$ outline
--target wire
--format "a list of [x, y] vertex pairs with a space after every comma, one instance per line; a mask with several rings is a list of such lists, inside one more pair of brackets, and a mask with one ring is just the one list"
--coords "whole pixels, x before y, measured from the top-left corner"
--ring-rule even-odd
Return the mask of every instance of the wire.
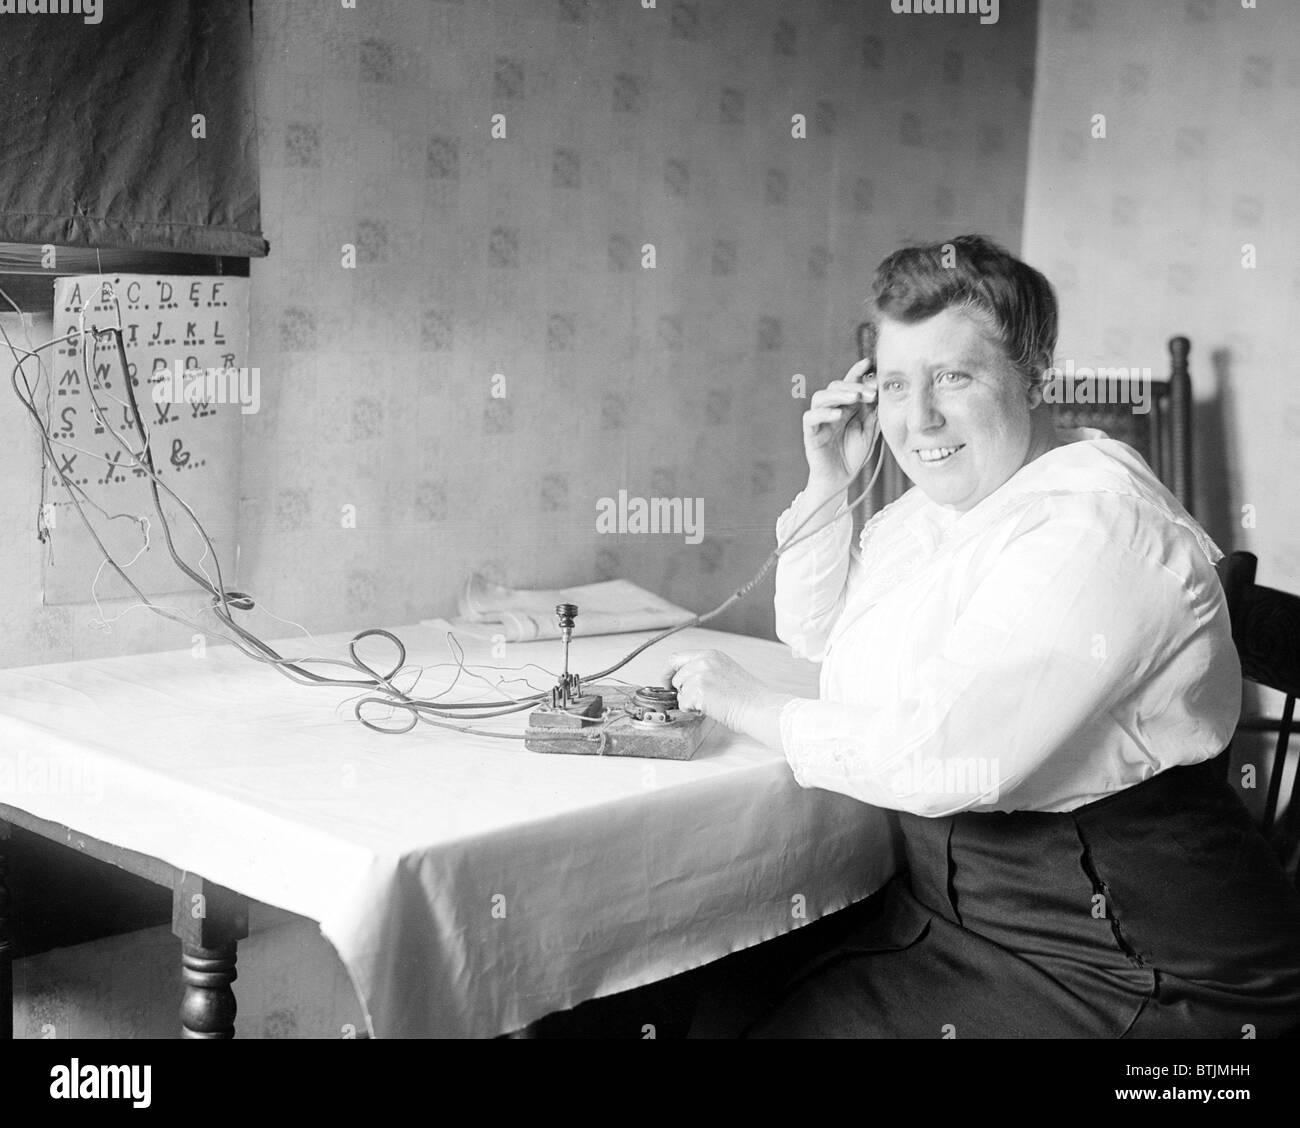
[[[257, 605], [247, 593], [227, 590], [216, 550], [195, 511], [160, 477], [153, 456], [150, 431], [140, 411], [121, 327], [121, 303], [106, 280], [78, 311], [78, 342], [86, 393], [96, 422], [109, 431], [128, 457], [124, 468], [145, 479], [166, 551], [176, 568], [207, 595], [209, 611], [221, 626], [217, 633], [248, 657], [268, 665], [298, 684], [360, 689], [364, 693], [354, 701], [353, 715], [365, 728], [391, 735], [405, 734], [421, 723], [481, 736], [515, 740], [525, 739], [524, 734], [492, 731], [449, 722], [481, 721], [522, 712], [551, 697], [549, 689], [515, 697], [466, 665], [462, 646], [448, 633], [453, 656], [457, 672], [450, 684], [433, 697], [416, 697], [413, 692], [428, 667], [408, 667], [404, 643], [390, 631], [374, 628], [359, 632], [348, 643], [349, 660], [319, 657], [287, 658], [233, 618], [236, 611], [249, 612]], [[38, 430], [43, 454], [102, 558], [91, 589], [101, 623], [105, 624], [96, 589], [105, 567], [116, 573], [142, 606], [163, 617], [203, 632], [204, 628], [188, 614], [151, 601], [125, 571], [149, 548], [152, 523], [148, 517], [106, 513], [71, 477], [55, 455], [54, 444], [80, 449], [54, 435], [36, 403], [36, 391], [46, 373], [39, 354], [49, 347], [72, 343], [69, 334], [31, 348], [16, 346], [0, 324], [0, 332], [15, 361], [10, 384]], [[712, 621], [755, 588], [785, 552], [852, 512], [869, 494], [884, 461], [878, 458], [866, 488], [828, 521], [805, 533], [809, 522], [844, 491], [834, 492], [807, 512], [752, 577], [715, 608], [657, 634], [606, 669], [583, 679], [589, 685], [608, 678], [646, 649], [680, 631]], [[137, 522], [143, 530], [143, 546], [122, 565], [108, 551], [83, 506], [83, 500], [109, 520], [124, 518]], [[179, 554], [163, 495], [182, 511], [203, 545], [202, 557], [193, 567]], [[90, 371], [102, 340], [111, 340], [122, 375], [125, 401]], [[505, 696], [502, 700], [455, 702], [438, 700], [455, 688], [463, 675], [484, 681]], [[375, 669], [358, 654], [359, 643], [379, 638], [393, 647], [391, 667]], [[92, 302], [112, 299], [118, 315], [118, 325], [86, 330], [85, 316]], [[124, 421], [133, 428], [138, 448], [110, 424], [96, 390], [123, 407]], [[608, 710], [598, 718], [585, 718], [582, 722], [601, 725], [591, 736], [566, 733], [566, 739], [590, 739], [603, 749], [607, 724], [619, 714]], [[879, 447], [880, 433], [873, 413], [866, 455], [849, 477], [850, 483], [862, 473]], [[387, 721], [400, 712], [408, 714], [398, 725], [386, 725], [374, 716], [376, 707], [388, 709]], [[346, 669], [354, 676], [336, 678], [308, 668], [324, 666]], [[39, 365], [35, 389], [23, 367], [34, 357]], [[399, 688], [395, 679], [415, 669], [417, 675], [408, 689]], [[46, 413], [51, 413], [52, 382], [46, 379]], [[43, 505], [37, 535], [44, 543], [49, 533], [43, 527]], [[22, 311], [2, 289], [0, 295], [21, 317]], [[117, 460], [82, 452], [115, 466]], [[201, 565], [210, 558], [213, 575]]]
[[[747, 594], [763, 580], [780, 557], [793, 546], [817, 534], [851, 512], [869, 496], [883, 464], [883, 451], [866, 486], [858, 496], [846, 504], [843, 512], [836, 515], [813, 531], [802, 536], [797, 535], [819, 511], [832, 501], [840, 498], [840, 491], [834, 492], [812, 509], [768, 557], [755, 575], [714, 609], [668, 629], [641, 644], [615, 664], [585, 680], [603, 679], [621, 668], [645, 650], [672, 635], [686, 629], [699, 626], [719, 616]], [[872, 435], [868, 442], [867, 454], [848, 480], [853, 481], [864, 469], [879, 445], [880, 433], [873, 413], [872, 422]]]

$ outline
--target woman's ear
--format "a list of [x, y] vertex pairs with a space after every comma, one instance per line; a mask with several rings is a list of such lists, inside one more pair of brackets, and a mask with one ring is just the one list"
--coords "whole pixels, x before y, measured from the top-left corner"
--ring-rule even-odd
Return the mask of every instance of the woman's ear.
[[1045, 373], [1037, 372], [1027, 380], [1026, 395], [1031, 411], [1036, 409], [1043, 403], [1045, 398], [1043, 384]]

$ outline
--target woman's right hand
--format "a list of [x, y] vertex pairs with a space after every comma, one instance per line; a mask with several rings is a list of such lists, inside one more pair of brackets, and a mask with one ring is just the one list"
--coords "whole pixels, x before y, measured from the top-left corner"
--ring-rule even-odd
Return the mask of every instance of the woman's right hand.
[[803, 416], [803, 433], [805, 453], [809, 468], [809, 483], [821, 489], [836, 490], [846, 487], [853, 473], [860, 469], [867, 458], [877, 397], [875, 377], [865, 378], [872, 361], [864, 358], [850, 368], [843, 379], [831, 381], [826, 388], [814, 393], [809, 410]]

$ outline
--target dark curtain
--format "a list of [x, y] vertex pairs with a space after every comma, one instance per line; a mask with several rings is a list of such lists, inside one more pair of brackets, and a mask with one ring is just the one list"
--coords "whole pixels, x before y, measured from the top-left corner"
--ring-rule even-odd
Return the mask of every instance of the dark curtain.
[[[266, 255], [268, 247], [261, 234], [249, 0], [100, 0], [98, 23], [87, 23], [83, 15], [23, 12], [0, 14], [0, 241], [173, 251], [241, 257]], [[195, 137], [194, 115], [203, 115], [205, 137]]]

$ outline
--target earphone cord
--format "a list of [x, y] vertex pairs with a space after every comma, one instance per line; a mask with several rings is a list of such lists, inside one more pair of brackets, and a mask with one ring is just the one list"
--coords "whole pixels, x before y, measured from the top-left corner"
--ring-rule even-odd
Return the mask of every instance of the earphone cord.
[[[874, 468], [867, 485], [857, 497], [845, 504], [843, 510], [815, 529], [801, 536], [800, 532], [821, 509], [841, 496], [840, 491], [834, 492], [812, 509], [783, 542], [771, 553], [755, 575], [714, 609], [668, 629], [639, 645], [620, 661], [597, 674], [589, 675], [586, 680], [599, 680], [617, 671], [649, 647], [682, 630], [703, 625], [726, 611], [760, 583], [782, 555], [797, 543], [816, 535], [850, 513], [868, 497], [882, 468], [885, 457], [881, 448]], [[880, 432], [873, 412], [872, 419], [872, 432], [866, 456], [849, 477], [850, 482], [863, 471], [879, 446]]]

